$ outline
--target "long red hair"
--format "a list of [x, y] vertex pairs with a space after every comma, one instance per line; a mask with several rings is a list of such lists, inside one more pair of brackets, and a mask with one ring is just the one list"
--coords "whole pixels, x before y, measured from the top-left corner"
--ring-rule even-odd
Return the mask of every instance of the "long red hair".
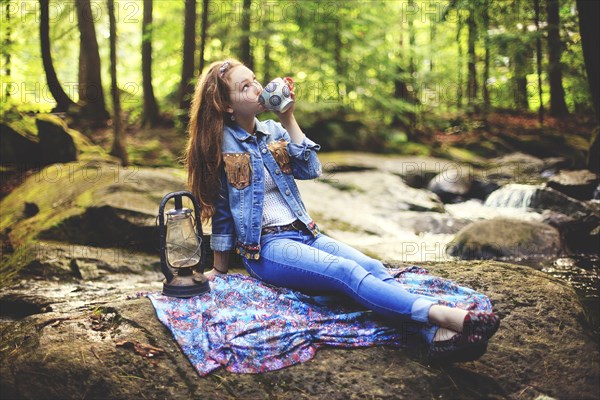
[[226, 77], [233, 68], [243, 64], [236, 60], [228, 60], [212, 63], [196, 85], [189, 113], [188, 140], [185, 153], [184, 162], [188, 172], [187, 181], [189, 189], [199, 201], [202, 208], [201, 213], [201, 220], [208, 220], [215, 213], [215, 203], [220, 188], [219, 171], [223, 161], [222, 154], [222, 142], [224, 125], [231, 119], [226, 110], [230, 100], [228, 83]]

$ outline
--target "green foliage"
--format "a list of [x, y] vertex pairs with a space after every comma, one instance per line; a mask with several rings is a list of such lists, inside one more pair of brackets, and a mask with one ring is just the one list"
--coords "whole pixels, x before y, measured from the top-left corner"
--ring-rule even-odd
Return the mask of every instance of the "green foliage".
[[[477, 104], [481, 104], [485, 33], [482, 29], [484, 10], [490, 17], [489, 41], [490, 65], [488, 86], [492, 96], [492, 108], [515, 108], [514, 73], [523, 73], [529, 84], [529, 107], [537, 110], [537, 78], [535, 64], [535, 40], [538, 34], [533, 27], [533, 4], [527, 1], [457, 0], [448, 2], [414, 1], [300, 1], [280, 2], [253, 0], [250, 12], [250, 34], [255, 73], [263, 83], [277, 76], [292, 76], [297, 83], [298, 113], [304, 117], [303, 126], [332, 118], [327, 129], [342, 147], [371, 140], [365, 131], [389, 141], [389, 148], [400, 148], [405, 136], [385, 133], [394, 121], [410, 125], [409, 115], [415, 113], [420, 125], [412, 128], [433, 130], [429, 116], [458, 111], [461, 96], [466, 98], [467, 19], [473, 17], [478, 27], [476, 47], [478, 90]], [[0, 79], [2, 86], [2, 114], [12, 107], [25, 111], [49, 111], [55, 103], [45, 83], [39, 43], [39, 2], [24, 2], [26, 11], [4, 0], [2, 4]], [[173, 118], [186, 113], [178, 109], [177, 97], [182, 65], [184, 1], [154, 1], [152, 37], [153, 57], [153, 88], [162, 113]], [[143, 3], [139, 1], [116, 2], [118, 78], [126, 124], [138, 124], [142, 113], [141, 44]], [[79, 35], [74, 2], [51, 1], [50, 30], [53, 61], [61, 84], [72, 99], [77, 102]], [[591, 104], [581, 49], [574, 0], [561, 0], [561, 36], [565, 44], [562, 63], [566, 100], [571, 112], [591, 112]], [[206, 63], [230, 57], [240, 57], [242, 0], [210, 1], [205, 56]], [[100, 53], [104, 91], [109, 100], [109, 26], [105, 2], [93, 2], [94, 20]], [[341, 114], [348, 120], [361, 121], [363, 128], [351, 133], [335, 118]], [[395, 94], [395, 84], [401, 81], [408, 85], [410, 95], [416, 99], [416, 104]], [[135, 149], [134, 159], [150, 154], [160, 160], [159, 150], [150, 142], [145, 149]], [[197, 1], [196, 65], [198, 65], [202, 1]], [[414, 47], [409, 44], [409, 20], [413, 23]], [[543, 88], [547, 102], [549, 89], [544, 74]], [[545, 7], [542, 7], [541, 23], [545, 22]], [[464, 56], [458, 59], [460, 45]], [[414, 65], [414, 74], [410, 75], [410, 65]]]
[[129, 158], [129, 162], [133, 165], [143, 165], [166, 166], [174, 166], [173, 159], [173, 155], [166, 149], [163, 146], [159, 139], [155, 138], [133, 146], [128, 146], [127, 150]]

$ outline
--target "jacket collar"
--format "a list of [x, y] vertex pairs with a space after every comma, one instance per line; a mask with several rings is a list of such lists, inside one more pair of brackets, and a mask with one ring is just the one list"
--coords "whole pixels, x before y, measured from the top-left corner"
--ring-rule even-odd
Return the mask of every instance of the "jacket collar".
[[[240, 141], [245, 141], [252, 136], [252, 135], [236, 124], [232, 126], [227, 126], [227, 128], [231, 130], [235, 138]], [[264, 123], [255, 118], [255, 132], [260, 133], [267, 135], [271, 135]]]

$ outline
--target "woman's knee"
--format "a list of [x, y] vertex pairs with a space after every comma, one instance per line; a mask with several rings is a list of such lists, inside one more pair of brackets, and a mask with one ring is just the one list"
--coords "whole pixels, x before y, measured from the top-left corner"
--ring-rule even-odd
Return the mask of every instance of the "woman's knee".
[[361, 265], [367, 270], [377, 276], [379, 276], [383, 274], [388, 275], [389, 275], [387, 269], [380, 260], [369, 257], [367, 257], [363, 262], [362, 260]]
[[340, 281], [346, 286], [355, 290], [357, 289], [366, 276], [370, 275], [370, 272], [364, 268], [364, 267], [353, 260], [347, 259], [338, 259], [340, 260], [338, 264], [332, 272], [331, 275], [335, 278]]
[[373, 258], [369, 257], [368, 256], [364, 262], [365, 266], [365, 269], [372, 270], [384, 270], [385, 268], [383, 264], [380, 260]]

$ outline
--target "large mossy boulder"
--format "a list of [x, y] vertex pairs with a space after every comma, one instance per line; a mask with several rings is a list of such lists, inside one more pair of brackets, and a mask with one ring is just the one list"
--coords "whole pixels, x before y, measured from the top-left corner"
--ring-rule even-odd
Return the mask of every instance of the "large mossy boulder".
[[4, 123], [0, 123], [0, 141], [2, 145], [0, 147], [0, 163], [6, 166], [13, 166], [17, 165], [20, 167], [30, 168], [36, 163], [39, 158], [39, 138], [23, 129]]
[[51, 165], [32, 175], [22, 184], [1, 201], [2, 213], [0, 223], [4, 251], [0, 272], [3, 281], [15, 277], [17, 272], [28, 265], [39, 241], [55, 241], [99, 247], [107, 247], [156, 252], [158, 247], [158, 235], [156, 225], [156, 218], [160, 201], [166, 193], [185, 189], [183, 171], [176, 169], [124, 168], [119, 165], [97, 161], [77, 162]]
[[497, 218], [489, 220], [475, 221], [459, 231], [447, 248], [448, 254], [463, 259], [488, 259], [509, 258], [513, 259], [522, 257], [555, 256], [561, 249], [560, 234], [556, 228], [542, 223], [507, 219], [503, 218]]
[[[277, 398], [282, 399], [311, 398], [443, 398], [596, 399], [600, 394], [599, 352], [596, 340], [589, 335], [584, 312], [573, 289], [545, 274], [526, 267], [491, 261], [450, 261], [423, 265], [434, 274], [449, 278], [488, 295], [502, 321], [500, 329], [490, 342], [487, 353], [478, 361], [440, 367], [426, 365], [417, 350], [377, 347], [348, 350], [336, 349], [320, 349], [313, 360], [281, 370], [260, 374], [234, 374], [221, 370], [203, 378], [198, 376], [165, 327], [159, 322], [148, 299], [134, 295], [145, 286], [119, 285], [133, 275], [122, 273], [105, 274], [79, 283], [32, 280], [13, 286], [3, 300], [16, 305], [20, 289], [23, 303], [30, 303], [35, 314], [11, 320], [4, 318], [0, 323], [0, 397], [4, 399], [145, 398], [191, 399]], [[139, 281], [147, 278], [146, 290], [159, 290], [152, 282], [157, 276], [148, 271], [138, 273]], [[392, 262], [389, 266], [402, 267], [400, 263]]]
[[21, 116], [17, 119], [0, 123], [0, 140], [2, 144], [0, 151], [0, 163], [11, 168], [28, 169], [34, 167], [41, 167], [57, 163], [64, 163], [76, 161], [86, 162], [93, 160], [115, 162], [114, 158], [110, 156], [100, 147], [94, 144], [79, 131], [69, 128], [65, 122], [58, 116], [50, 114], [40, 114], [35, 117], [27, 116]]
[[64, 122], [58, 118], [50, 116], [41, 116], [36, 121], [38, 132], [40, 152], [40, 162], [43, 166], [55, 163], [65, 163], [77, 160], [77, 150], [74, 139], [68, 131], [68, 128]]

